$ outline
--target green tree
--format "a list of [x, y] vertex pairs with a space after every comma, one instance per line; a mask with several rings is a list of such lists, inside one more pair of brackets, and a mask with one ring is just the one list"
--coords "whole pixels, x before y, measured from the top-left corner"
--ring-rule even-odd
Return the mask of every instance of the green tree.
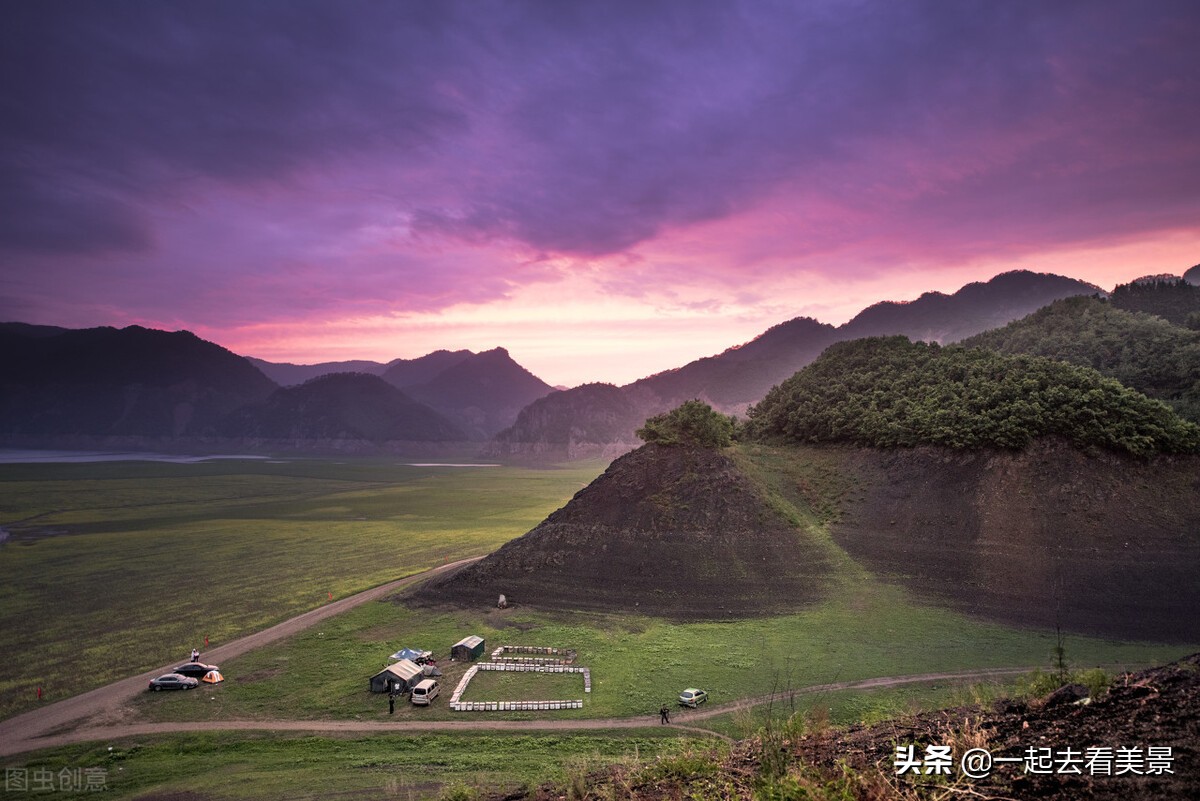
[[755, 439], [803, 442], [840, 442], [879, 447], [907, 447], [930, 444], [956, 448], [1021, 448], [1037, 437], [1060, 436], [1080, 446], [1094, 446], [1141, 455], [1157, 452], [1197, 452], [1200, 448], [1200, 428], [1179, 418], [1168, 406], [1145, 396], [1091, 369], [1037, 356], [914, 343], [901, 336], [847, 341], [830, 347], [817, 361], [773, 389], [749, 414], [747, 434]]
[[669, 412], [646, 419], [644, 426], [636, 431], [637, 436], [646, 442], [669, 446], [680, 445], [695, 445], [708, 448], [723, 448], [731, 444], [735, 430], [735, 419], [719, 413], [700, 400], [689, 400]]

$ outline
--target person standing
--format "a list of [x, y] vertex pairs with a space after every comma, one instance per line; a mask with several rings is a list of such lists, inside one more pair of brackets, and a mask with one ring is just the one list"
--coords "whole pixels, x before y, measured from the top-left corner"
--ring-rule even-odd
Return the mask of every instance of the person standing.
[[389, 715], [393, 715], [395, 707], [395, 700], [396, 694], [394, 689], [389, 692]]
[[670, 724], [669, 711], [668, 707], [665, 704], [660, 707], [660, 724], [665, 725]]

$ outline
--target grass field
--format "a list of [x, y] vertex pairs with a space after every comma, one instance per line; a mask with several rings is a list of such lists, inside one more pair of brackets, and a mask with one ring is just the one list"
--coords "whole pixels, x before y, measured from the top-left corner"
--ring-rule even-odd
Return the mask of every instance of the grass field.
[[[141, 738], [57, 749], [6, 762], [6, 770], [23, 771], [26, 778], [42, 776], [59, 788], [63, 770], [70, 781], [75, 771], [101, 771], [105, 782], [104, 798], [112, 800], [147, 796], [192, 799], [249, 798], [286, 801], [340, 797], [411, 799], [454, 797], [458, 789], [482, 787], [504, 788], [570, 780], [602, 765], [679, 753], [686, 745], [677, 732], [664, 732], [651, 728], [641, 731], [602, 732], [577, 736], [478, 734], [404, 736], [390, 735], [331, 737], [235, 732], [205, 733]], [[31, 790], [27, 792], [5, 791], [4, 799], [47, 798], [58, 793]]]
[[[138, 463], [0, 466], [0, 521], [13, 535], [0, 549], [0, 653], [9, 669], [0, 676], [0, 715], [31, 707], [39, 683], [53, 697], [72, 694], [180, 657], [209, 636], [214, 645], [272, 624], [338, 597], [457, 558], [484, 553], [531, 528], [601, 471], [599, 462], [559, 470], [414, 468], [386, 462], [224, 462], [184, 465]], [[1024, 665], [1051, 667], [1057, 642], [1054, 632], [1006, 627], [921, 603], [902, 588], [876, 580], [827, 537], [841, 498], [856, 491], [854, 480], [818, 457], [800, 464], [770, 449], [744, 449], [735, 456], [781, 512], [819, 537], [838, 573], [824, 599], [801, 612], [767, 619], [681, 624], [652, 618], [540, 611], [518, 604], [506, 610], [428, 607], [417, 597], [370, 602], [287, 639], [222, 664], [226, 683], [185, 693], [142, 694], [133, 704], [133, 717], [158, 721], [241, 719], [387, 719], [387, 696], [368, 693], [368, 680], [399, 647], [428, 648], [441, 658], [443, 695], [428, 709], [398, 703], [395, 719], [646, 717], [647, 724], [687, 686], [703, 687], [715, 703], [775, 694], [780, 704], [713, 720], [713, 730], [742, 736], [772, 715], [827, 709], [832, 722], [876, 720], [917, 705], [968, 700], [971, 691], [936, 685], [785, 699], [792, 688], [871, 677]], [[227, 798], [326, 798], [325, 787], [426, 797], [456, 783], [497, 785], [565, 779], [582, 764], [629, 758], [628, 744], [643, 757], [675, 748], [653, 734], [600, 736], [308, 737], [226, 733], [149, 738], [132, 743], [63, 749], [6, 766], [111, 768], [113, 798], [185, 790]], [[500, 644], [573, 647], [594, 678], [584, 709], [542, 713], [452, 713], [448, 696], [467, 666], [446, 661], [450, 645], [469, 633], [483, 635], [489, 651]], [[1135, 665], [1169, 661], [1198, 647], [1115, 642], [1068, 635], [1064, 647], [1073, 667]], [[522, 683], [547, 676], [480, 673], [466, 698], [501, 700], [496, 691], [524, 699]]]
[[463, 701], [553, 701], [585, 699], [583, 674], [549, 674], [533, 672], [513, 672], [479, 671], [471, 681], [462, 697]]
[[53, 700], [180, 658], [209, 638], [212, 646], [264, 628], [336, 598], [460, 558], [486, 553], [535, 525], [596, 475], [604, 465], [595, 462], [562, 470], [417, 468], [384, 461], [294, 461], [278, 464], [247, 460], [184, 464], [132, 462], [69, 464], [0, 465], [0, 524], [12, 534], [0, 549], [0, 661], [0, 716], [6, 717], [34, 705], [37, 685]]
[[[679, 624], [656, 619], [576, 614], [549, 614], [518, 608], [479, 611], [417, 608], [389, 601], [368, 603], [302, 634], [221, 665], [228, 681], [215, 689], [189, 693], [144, 694], [134, 706], [151, 720], [188, 720], [298, 718], [386, 718], [386, 697], [369, 693], [367, 678], [387, 664], [387, 655], [404, 645], [426, 648], [445, 658], [451, 644], [471, 632], [485, 637], [488, 650], [503, 644], [546, 645], [577, 648], [578, 664], [590, 667], [594, 686], [582, 709], [539, 713], [455, 713], [448, 710], [446, 691], [429, 709], [397, 706], [397, 715], [442, 719], [482, 714], [502, 718], [655, 716], [661, 703], [675, 704], [678, 692], [691, 685], [708, 690], [713, 704], [837, 681], [990, 667], [1051, 666], [1056, 640], [1053, 632], [1022, 630], [974, 620], [950, 611], [922, 606], [895, 586], [867, 583], [849, 589], [806, 613], [727, 623]], [[1112, 642], [1083, 637], [1066, 638], [1067, 656], [1075, 666], [1143, 665], [1174, 659], [1196, 648]], [[443, 687], [451, 690], [466, 667], [443, 661]]]

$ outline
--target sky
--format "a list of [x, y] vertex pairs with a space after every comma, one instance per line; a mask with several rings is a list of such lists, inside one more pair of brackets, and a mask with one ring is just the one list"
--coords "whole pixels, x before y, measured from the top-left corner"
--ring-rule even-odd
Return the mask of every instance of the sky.
[[183, 1], [46, 0], [7, 3], [0, 33], [0, 319], [74, 327], [139, 325], [192, 331], [238, 353], [282, 362], [410, 358], [438, 349], [506, 347], [516, 360], [551, 384], [625, 383], [747, 341], [776, 323], [801, 315], [838, 325], [875, 301], [911, 299], [1019, 268], [1074, 276], [1107, 289], [1145, 274], [1180, 273], [1200, 261], [1200, 6], [1194, 2], [1061, 2], [941, 0], [535, 2]]

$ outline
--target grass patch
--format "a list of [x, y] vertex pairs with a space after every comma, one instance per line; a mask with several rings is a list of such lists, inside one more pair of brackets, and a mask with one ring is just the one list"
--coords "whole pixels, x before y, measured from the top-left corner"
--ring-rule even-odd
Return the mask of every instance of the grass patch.
[[479, 671], [471, 681], [462, 697], [462, 701], [553, 701], [585, 699], [583, 674], [548, 674], [532, 672]]
[[484, 554], [533, 527], [603, 469], [600, 462], [548, 470], [513, 468], [446, 469], [409, 467], [392, 461], [295, 461], [277, 465], [251, 460], [185, 464], [111, 463], [0, 465], [0, 523], [13, 534], [0, 548], [0, 657], [8, 667], [0, 681], [0, 718], [35, 706], [35, 687], [41, 686], [51, 701], [187, 656], [208, 637], [213, 646], [267, 627], [337, 598], [459, 558]]
[[[677, 737], [651, 729], [582, 735], [500, 734], [321, 736], [243, 732], [221, 732], [135, 738], [45, 751], [5, 760], [4, 768], [51, 772], [56, 778], [63, 769], [101, 768], [106, 772], [106, 799], [136, 798], [146, 795], [238, 799], [322, 799], [350, 794], [374, 798], [421, 799], [441, 797], [457, 787], [505, 789], [563, 781], [604, 765], [653, 758], [687, 748]], [[5, 799], [45, 798], [48, 792], [5, 792]]]
[[1002, 697], [1020, 696], [1020, 683], [1016, 681], [929, 682], [868, 690], [843, 690], [809, 694], [781, 694], [772, 701], [705, 720], [701, 725], [715, 732], [738, 739], [752, 736], [764, 729], [785, 729], [793, 721], [821, 720], [833, 727], [844, 727], [858, 724], [871, 725], [921, 712], [972, 705], [986, 705]]
[[[578, 663], [590, 667], [594, 686], [585, 709], [537, 713], [492, 713], [492, 717], [542, 715], [561, 718], [646, 716], [655, 721], [661, 704], [676, 705], [679, 691], [692, 685], [709, 691], [713, 705], [753, 696], [784, 696], [787, 690], [839, 681], [976, 668], [1051, 665], [1057, 640], [1054, 632], [1018, 629], [974, 620], [950, 611], [921, 606], [896, 586], [866, 583], [855, 592], [844, 591], [809, 612], [773, 618], [722, 623], [679, 624], [656, 619], [580, 614], [550, 614], [525, 610], [421, 610], [387, 600], [366, 604], [298, 636], [258, 650], [222, 666], [228, 681], [212, 691], [142, 695], [136, 707], [153, 720], [244, 718], [381, 718], [387, 715], [386, 698], [367, 692], [367, 678], [385, 665], [387, 655], [403, 645], [427, 648], [444, 657], [453, 643], [470, 633], [485, 636], [488, 651], [502, 644], [541, 644], [577, 648]], [[1112, 642], [1072, 636], [1066, 642], [1074, 664], [1084, 666], [1143, 665], [1169, 661], [1192, 651], [1195, 647]], [[454, 718], [441, 697], [431, 708], [403, 709], [403, 714], [430, 718]], [[467, 667], [441, 660], [445, 699]]]

